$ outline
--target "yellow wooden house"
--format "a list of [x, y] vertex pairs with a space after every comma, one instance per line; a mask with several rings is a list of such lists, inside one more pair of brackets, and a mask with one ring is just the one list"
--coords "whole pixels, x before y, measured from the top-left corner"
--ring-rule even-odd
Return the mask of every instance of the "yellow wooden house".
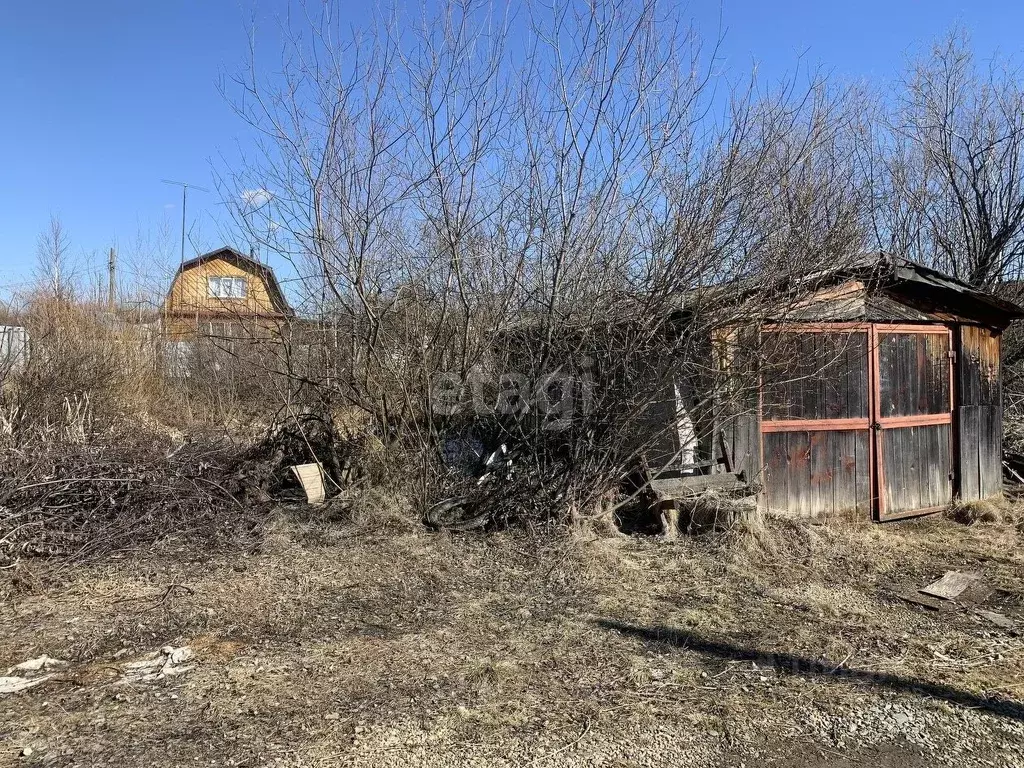
[[163, 306], [163, 330], [166, 337], [173, 340], [186, 340], [203, 337], [226, 338], [248, 338], [280, 335], [294, 314], [283, 293], [272, 268], [229, 247], [225, 247], [196, 257], [181, 264], [174, 277]]

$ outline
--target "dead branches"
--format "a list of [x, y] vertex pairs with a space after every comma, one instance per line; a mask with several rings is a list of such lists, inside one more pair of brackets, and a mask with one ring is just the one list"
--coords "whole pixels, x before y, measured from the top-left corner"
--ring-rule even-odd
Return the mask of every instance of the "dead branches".
[[247, 489], [236, 487], [233, 492], [223, 483], [238, 460], [237, 453], [228, 444], [212, 445], [192, 442], [177, 448], [153, 435], [133, 439], [122, 436], [119, 440], [84, 444], [41, 440], [15, 449], [5, 449], [0, 457], [0, 565], [21, 557], [42, 556], [89, 561], [117, 552], [142, 550], [170, 537], [196, 537], [213, 543], [249, 534], [259, 526], [263, 514], [259, 498], [247, 498], [244, 504], [237, 497]]

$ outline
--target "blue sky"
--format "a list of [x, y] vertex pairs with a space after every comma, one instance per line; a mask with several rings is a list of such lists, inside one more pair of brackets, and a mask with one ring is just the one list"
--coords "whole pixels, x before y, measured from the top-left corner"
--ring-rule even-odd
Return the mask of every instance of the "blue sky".
[[[73, 255], [105, 253], [113, 244], [124, 250], [141, 234], [154, 236], [164, 221], [176, 239], [180, 218], [180, 189], [162, 184], [161, 179], [182, 180], [214, 189], [214, 166], [222, 157], [230, 161], [251, 139], [219, 92], [218, 81], [244, 67], [249, 26], [254, 20], [273, 64], [277, 21], [287, 9], [287, 0], [6, 0], [0, 13], [0, 67], [3, 95], [0, 110], [0, 143], [5, 149], [0, 179], [0, 286], [11, 288], [29, 278], [38, 236], [52, 213], [58, 214], [71, 234]], [[820, 65], [844, 80], [891, 81], [906, 59], [957, 24], [968, 29], [980, 58], [999, 53], [1020, 58], [1024, 44], [1024, 6], [1018, 2], [949, 2], [945, 0], [870, 0], [866, 2], [725, 0], [718, 2], [691, 1], [686, 10], [706, 39], [715, 37], [722, 25], [724, 66], [741, 73], [757, 62], [763, 78], [771, 80], [800, 67]], [[213, 246], [232, 238], [217, 194], [195, 192], [189, 201], [189, 224], [201, 245]], [[355, 26], [365, 24], [375, 4], [364, 0], [338, 3]], [[416, 0], [408, 8], [413, 14], [422, 5]]]

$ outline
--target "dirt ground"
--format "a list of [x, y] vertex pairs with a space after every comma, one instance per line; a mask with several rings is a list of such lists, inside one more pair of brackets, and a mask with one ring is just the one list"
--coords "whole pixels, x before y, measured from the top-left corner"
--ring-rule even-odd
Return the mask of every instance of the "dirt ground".
[[[1019, 529], [1011, 521], [965, 525], [941, 518], [885, 525], [787, 523], [666, 542], [645, 538], [533, 537], [508, 533], [461, 537], [308, 519], [283, 511], [256, 552], [206, 555], [170, 543], [157, 552], [74, 569], [36, 560], [4, 572], [0, 584], [0, 671], [43, 654], [65, 660], [42, 685], [0, 697], [0, 765], [111, 766], [761, 766], [838, 765], [847, 766], [1024, 765], [1024, 641], [967, 609], [938, 612], [902, 601], [896, 593], [923, 585], [950, 569], [979, 570], [999, 591], [990, 607], [1024, 623], [1024, 556]], [[164, 646], [188, 647], [194, 657], [147, 680], [131, 674]]]

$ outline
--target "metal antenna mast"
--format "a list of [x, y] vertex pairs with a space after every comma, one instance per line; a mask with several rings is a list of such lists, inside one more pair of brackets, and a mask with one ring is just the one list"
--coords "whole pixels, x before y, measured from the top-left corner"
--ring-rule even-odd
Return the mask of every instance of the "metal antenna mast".
[[164, 179], [160, 182], [167, 184], [176, 185], [182, 187], [182, 214], [181, 237], [181, 247], [180, 260], [183, 265], [184, 259], [186, 232], [186, 219], [187, 191], [190, 188], [205, 192], [210, 192], [209, 189], [191, 183]]

